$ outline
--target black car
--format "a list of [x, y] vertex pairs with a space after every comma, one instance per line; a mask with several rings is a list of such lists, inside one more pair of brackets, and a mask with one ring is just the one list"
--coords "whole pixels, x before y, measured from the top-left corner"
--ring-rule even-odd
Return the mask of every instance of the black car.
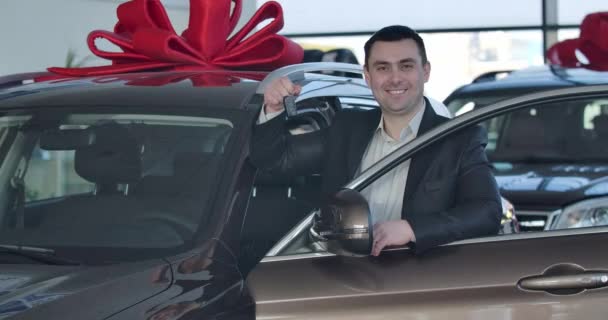
[[[608, 100], [603, 98], [563, 104], [555, 108], [542, 110], [532, 108], [486, 122], [490, 141], [486, 152], [494, 164], [496, 177], [503, 196], [514, 204], [522, 231], [550, 229], [558, 226], [547, 220], [555, 213], [570, 205], [608, 193], [597, 184], [608, 178], [608, 158], [605, 153], [605, 142], [608, 138]], [[608, 83], [608, 72], [601, 72], [580, 68], [564, 68], [553, 66], [544, 66], [514, 71], [498, 71], [481, 75], [470, 84], [458, 88], [444, 101], [449, 110], [456, 116], [506, 99], [546, 90], [576, 87]], [[594, 222], [585, 222], [587, 226]]]
[[243, 279], [237, 257], [241, 229], [255, 171], [247, 161], [246, 142], [258, 108], [248, 104], [258, 85], [257, 80], [266, 74], [217, 72], [197, 73], [162, 72], [33, 82], [32, 74], [1, 78], [0, 105], [2, 115], [0, 156], [2, 160], [0, 257], [0, 318], [24, 319], [162, 319], [168, 315], [178, 316], [196, 308], [201, 316], [252, 314], [253, 306], [243, 294]]

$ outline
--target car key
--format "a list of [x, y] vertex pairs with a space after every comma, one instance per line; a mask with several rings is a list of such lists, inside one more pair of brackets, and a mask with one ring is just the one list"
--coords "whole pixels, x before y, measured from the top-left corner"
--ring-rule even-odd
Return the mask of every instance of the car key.
[[296, 102], [296, 96], [291, 95], [287, 95], [283, 100], [286, 111], [286, 114], [287, 118], [294, 117], [297, 113]]

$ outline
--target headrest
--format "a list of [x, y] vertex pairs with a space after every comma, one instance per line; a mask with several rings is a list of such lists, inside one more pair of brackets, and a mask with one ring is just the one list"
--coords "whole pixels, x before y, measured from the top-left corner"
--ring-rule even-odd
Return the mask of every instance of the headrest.
[[534, 116], [525, 116], [523, 117], [513, 117], [511, 124], [504, 138], [506, 146], [510, 149], [515, 149], [540, 148], [545, 146], [547, 137], [546, 127], [542, 120]]
[[131, 134], [127, 128], [116, 123], [107, 123], [90, 128], [94, 135], [94, 143], [90, 146], [77, 149], [75, 153], [75, 169], [77, 174], [88, 181], [100, 184], [127, 184], [135, 182], [140, 179], [142, 172], [141, 147], [136, 138]]
[[594, 125], [594, 131], [597, 133], [598, 137], [607, 138], [608, 138], [608, 114], [604, 114], [594, 117], [592, 121]]
[[303, 61], [302, 60], [303, 63], [312, 62], [319, 62], [322, 60], [324, 53], [323, 51], [316, 49], [307, 49], [309, 50], [304, 50]]

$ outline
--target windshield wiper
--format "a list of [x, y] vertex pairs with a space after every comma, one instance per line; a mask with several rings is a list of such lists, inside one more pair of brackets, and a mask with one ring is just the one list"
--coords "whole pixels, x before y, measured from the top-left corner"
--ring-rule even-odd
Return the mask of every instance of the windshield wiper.
[[27, 246], [15, 245], [0, 244], [0, 254], [4, 253], [7, 254], [17, 255], [23, 257], [42, 263], [52, 265], [80, 265], [81, 263], [76, 261], [63, 258], [55, 256], [55, 250], [47, 248]]

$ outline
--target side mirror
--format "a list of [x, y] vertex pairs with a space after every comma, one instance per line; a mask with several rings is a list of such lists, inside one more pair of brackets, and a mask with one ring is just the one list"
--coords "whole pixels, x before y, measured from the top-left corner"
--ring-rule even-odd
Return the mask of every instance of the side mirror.
[[327, 251], [338, 255], [353, 256], [366, 256], [370, 254], [373, 241], [371, 217], [369, 206], [366, 200], [359, 192], [349, 189], [342, 189], [331, 197], [325, 206], [316, 214], [310, 232], [310, 236]]

